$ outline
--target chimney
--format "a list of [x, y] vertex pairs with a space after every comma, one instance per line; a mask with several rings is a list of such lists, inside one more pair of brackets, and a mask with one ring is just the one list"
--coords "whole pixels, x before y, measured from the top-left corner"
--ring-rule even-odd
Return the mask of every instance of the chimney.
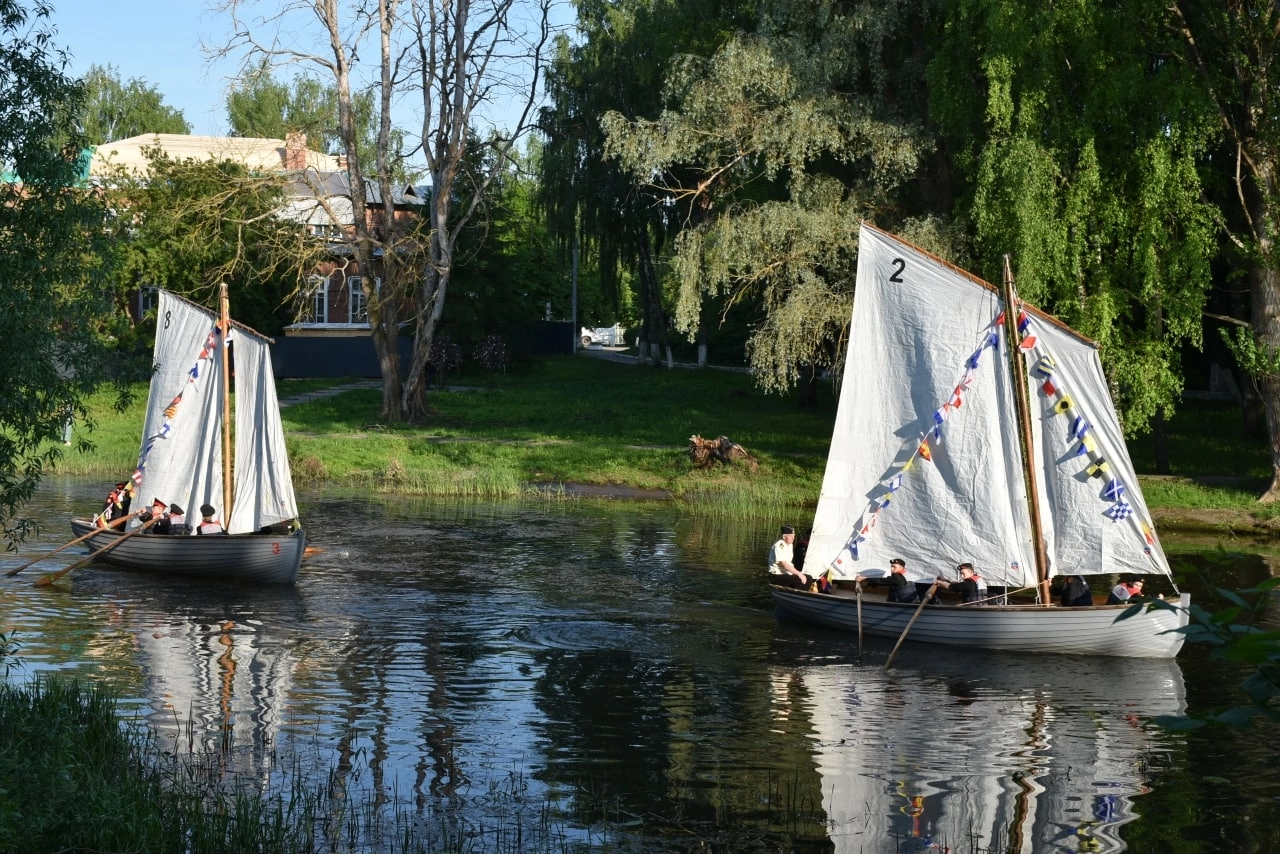
[[307, 151], [306, 146], [307, 138], [304, 132], [288, 132], [285, 139], [284, 166], [285, 171], [299, 172], [307, 169]]
[[347, 171], [348, 167], [348, 159], [345, 154], [337, 155], [337, 166], [339, 171]]

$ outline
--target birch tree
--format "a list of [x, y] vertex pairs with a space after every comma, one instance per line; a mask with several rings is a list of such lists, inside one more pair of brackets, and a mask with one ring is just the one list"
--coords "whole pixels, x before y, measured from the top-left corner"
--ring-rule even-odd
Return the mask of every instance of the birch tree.
[[[362, 271], [371, 269], [376, 254], [383, 265], [382, 289], [376, 290], [372, 275], [362, 278], [372, 335], [383, 378], [383, 417], [389, 421], [416, 420], [427, 414], [425, 395], [431, 346], [443, 316], [459, 235], [481, 211], [496, 174], [508, 167], [514, 144], [529, 131], [549, 29], [549, 0], [310, 0], [291, 0], [283, 5], [255, 0], [229, 0], [222, 7], [232, 18], [234, 36], [218, 53], [241, 55], [248, 71], [267, 61], [272, 67], [305, 63], [330, 76], [337, 96], [339, 137], [347, 157], [355, 211], [366, 211], [365, 168], [360, 159], [357, 99], [363, 90], [373, 94], [377, 136], [374, 168], [384, 226], [378, 229], [357, 214], [349, 243]], [[395, 227], [395, 128], [420, 127], [420, 133], [408, 133], [409, 158], [421, 157], [432, 186], [422, 228], [409, 231]], [[407, 376], [401, 377], [398, 342], [402, 322], [412, 329], [413, 343]], [[511, 108], [511, 125], [481, 127], [495, 109]], [[254, 9], [268, 10], [264, 16], [253, 17]]]

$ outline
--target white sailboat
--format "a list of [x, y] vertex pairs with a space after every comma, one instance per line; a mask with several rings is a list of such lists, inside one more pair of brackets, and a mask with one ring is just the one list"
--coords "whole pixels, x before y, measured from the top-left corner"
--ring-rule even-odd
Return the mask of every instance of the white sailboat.
[[[222, 287], [220, 315], [166, 291], [159, 291], [154, 364], [138, 464], [132, 476], [136, 502], [179, 504], [198, 522], [197, 509], [206, 504], [222, 508], [227, 534], [210, 536], [137, 533], [137, 520], [129, 531], [104, 530], [86, 542], [91, 552], [121, 540], [99, 557], [100, 561], [130, 569], [273, 583], [294, 583], [305, 551], [306, 535], [296, 524], [298, 515], [271, 364], [268, 338], [230, 320], [225, 285]], [[95, 529], [95, 519], [72, 519], [72, 528], [78, 537]], [[230, 388], [233, 372], [235, 389], [233, 422]], [[229, 440], [234, 423], [234, 450]]]
[[1183, 643], [1190, 599], [1187, 595], [1119, 621], [1127, 606], [1060, 607], [1049, 602], [1049, 580], [1061, 575], [1171, 575], [1129, 458], [1095, 345], [1040, 310], [1015, 299], [1010, 279], [1004, 292], [886, 232], [863, 223], [849, 348], [836, 420], [805, 568], [829, 569], [835, 584], [830, 594], [770, 586], [780, 610], [807, 621], [889, 637], [901, 636], [918, 607], [887, 601], [874, 590], [859, 590], [852, 577], [886, 575], [890, 558], [903, 557], [915, 582], [953, 576], [958, 563], [970, 562], [999, 597], [978, 604], [926, 605], [910, 629], [909, 640], [992, 649], [1142, 657], [1174, 657]]

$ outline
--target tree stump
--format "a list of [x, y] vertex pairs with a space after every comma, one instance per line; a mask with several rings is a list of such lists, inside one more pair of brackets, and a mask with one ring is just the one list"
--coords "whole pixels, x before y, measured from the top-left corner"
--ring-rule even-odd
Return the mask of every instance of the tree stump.
[[688, 454], [694, 468], [708, 468], [718, 463], [728, 466], [738, 460], [746, 460], [752, 472], [758, 470], [758, 462], [744, 447], [725, 436], [720, 436], [715, 439], [705, 439], [699, 435], [695, 434], [689, 439]]

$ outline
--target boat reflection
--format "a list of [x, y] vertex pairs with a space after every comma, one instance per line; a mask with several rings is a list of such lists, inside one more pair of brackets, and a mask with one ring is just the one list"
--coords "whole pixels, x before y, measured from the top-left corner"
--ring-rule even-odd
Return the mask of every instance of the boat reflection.
[[898, 850], [1031, 852], [1125, 850], [1119, 829], [1136, 818], [1133, 799], [1147, 790], [1147, 768], [1166, 759], [1175, 737], [1147, 725], [1148, 717], [1183, 713], [1185, 696], [1181, 671], [1174, 660], [1140, 661], [1014, 656], [929, 650], [887, 672], [874, 665], [809, 666], [781, 675], [781, 683], [797, 689], [810, 719], [829, 835], [837, 853], [879, 850], [891, 839]]
[[[248, 760], [255, 774], [269, 773], [295, 688], [298, 655], [254, 613], [265, 607], [261, 600], [220, 602], [198, 590], [188, 592], [186, 605], [175, 603], [148, 613], [166, 614], [161, 623], [140, 619], [137, 631], [138, 661], [145, 684], [143, 695], [150, 698], [149, 722], [162, 748], [178, 752], [231, 755]], [[290, 619], [301, 604], [291, 590], [279, 594], [268, 604], [275, 619]]]

